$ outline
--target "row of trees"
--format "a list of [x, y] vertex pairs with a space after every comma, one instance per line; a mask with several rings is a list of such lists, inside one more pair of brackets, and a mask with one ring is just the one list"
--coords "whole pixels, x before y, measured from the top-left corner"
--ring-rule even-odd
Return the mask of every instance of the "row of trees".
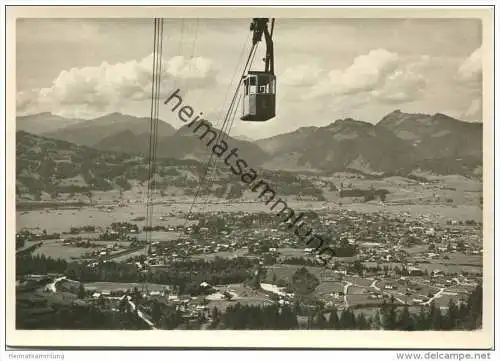
[[297, 316], [289, 306], [279, 307], [278, 305], [266, 306], [262, 306], [242, 305], [238, 302], [236, 305], [228, 307], [225, 312], [221, 314], [217, 308], [214, 308], [212, 312], [212, 322], [210, 327], [214, 329], [226, 329], [241, 330], [245, 329], [262, 330], [286, 330], [298, 328]]
[[457, 303], [451, 299], [445, 312], [442, 312], [440, 308], [433, 303], [428, 308], [421, 306], [419, 313], [411, 313], [409, 306], [402, 306], [392, 302], [384, 302], [372, 317], [367, 317], [361, 312], [356, 316], [353, 310], [346, 309], [339, 313], [334, 307], [329, 313], [323, 311], [318, 315], [314, 317], [311, 323], [311, 328], [316, 329], [333, 329], [388, 330], [411, 331], [438, 330], [444, 331], [449, 330], [472, 330], [481, 328], [482, 324], [482, 288], [478, 287], [473, 292], [465, 303]]
[[60, 259], [55, 259], [41, 255], [26, 254], [16, 258], [16, 271], [17, 275], [56, 273], [65, 274], [68, 278], [84, 282], [143, 282], [145, 278], [149, 282], [176, 286], [179, 292], [196, 295], [200, 292], [199, 286], [201, 282], [207, 282], [211, 284], [218, 284], [241, 283], [248, 279], [250, 270], [255, 266], [256, 261], [245, 258], [238, 258], [229, 260], [216, 257], [213, 261], [195, 260], [186, 260], [176, 263], [169, 267], [154, 270], [145, 274], [138, 271], [135, 265], [112, 262], [102, 263], [99, 267], [91, 268], [84, 263], [70, 262]]
[[27, 254], [16, 257], [16, 274], [19, 275], [36, 274], [59, 273], [64, 273], [68, 267], [68, 263], [63, 259], [55, 259], [48, 257], [43, 254], [39, 255]]
[[132, 312], [113, 312], [109, 310], [104, 310], [94, 305], [80, 305], [72, 304], [70, 305], [53, 305], [52, 307], [38, 308], [24, 307], [21, 305], [16, 305], [16, 328], [21, 329], [39, 329], [66, 330], [144, 330], [150, 328]]
[[273, 329], [295, 329], [299, 328], [333, 330], [388, 330], [411, 331], [438, 330], [444, 331], [449, 330], [473, 330], [482, 328], [482, 287], [478, 286], [472, 293], [466, 302], [458, 304], [451, 299], [445, 312], [434, 304], [427, 308], [422, 306], [419, 313], [411, 314], [409, 306], [400, 307], [395, 302], [384, 302], [372, 317], [368, 317], [362, 312], [356, 314], [354, 310], [349, 308], [339, 311], [334, 307], [328, 310], [322, 309], [314, 315], [306, 316], [305, 325], [299, 326], [298, 317], [303, 312], [297, 304], [293, 307], [286, 305], [282, 307], [277, 305], [269, 306], [252, 306], [237, 304], [227, 308], [225, 313], [221, 314], [217, 308], [212, 309], [212, 319], [211, 328], [222, 329], [256, 329], [260, 330]]

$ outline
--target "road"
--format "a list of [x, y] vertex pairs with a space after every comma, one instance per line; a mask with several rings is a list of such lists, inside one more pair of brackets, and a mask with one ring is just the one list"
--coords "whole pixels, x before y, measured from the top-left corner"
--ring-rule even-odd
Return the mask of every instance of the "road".
[[345, 286], [344, 284], [344, 298], [345, 308], [347, 309], [349, 306], [347, 299], [347, 295], [349, 287], [353, 285], [353, 283], [346, 281], [347, 282]]
[[424, 305], [428, 305], [437, 298], [441, 297], [446, 288], [441, 288], [434, 296], [427, 301], [421, 304]]
[[53, 280], [53, 282], [45, 286], [45, 289], [50, 291], [54, 293], [58, 292], [57, 291], [57, 283], [61, 281], [62, 280], [66, 279], [66, 276], [61, 276], [63, 277], [59, 277]]
[[[446, 288], [441, 288], [434, 296], [427, 301], [422, 303], [422, 305], [428, 305], [433, 301], [438, 298], [442, 296], [444, 294], [455, 295], [458, 293], [449, 292], [445, 292]], [[397, 297], [392, 293], [385, 292], [378, 287], [376, 285], [377, 281], [376, 280], [369, 286], [380, 292], [389, 294], [394, 296], [395, 299], [402, 303], [406, 303], [405, 302]]]
[[381, 290], [377, 285], [376, 287], [377, 280], [374, 280], [370, 286], [372, 288], [373, 288], [378, 291], [382, 293], [382, 294], [386, 294], [390, 295], [394, 297], [394, 299], [403, 304], [407, 303], [400, 298], [396, 296], [392, 293]]
[[[157, 330], [152, 322], [150, 321], [149, 316], [137, 308], [135, 304], [128, 298], [127, 299], [127, 300], [133, 311], [134, 310], [135, 311], [136, 309], [137, 313], [138, 317], [139, 317], [150, 326], [152, 330]], [[127, 297], [129, 296], [125, 296], [123, 297]]]

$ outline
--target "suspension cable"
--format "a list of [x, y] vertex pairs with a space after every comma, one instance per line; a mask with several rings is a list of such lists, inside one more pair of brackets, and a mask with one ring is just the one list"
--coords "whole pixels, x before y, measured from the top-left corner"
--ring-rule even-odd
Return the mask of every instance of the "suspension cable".
[[[216, 129], [222, 129], [223, 121], [223, 113], [226, 102], [229, 97], [229, 92], [233, 85], [239, 70], [240, 66], [237, 66], [235, 69], [230, 82], [231, 87], [228, 87], [224, 97], [223, 105], [219, 111], [215, 126]], [[239, 57], [238, 64], [243, 64], [244, 55], [244, 51], [248, 42], [249, 42], [251, 34], [249, 34], [241, 50]], [[209, 198], [210, 194], [206, 194], [204, 202], [202, 208], [204, 210]], [[210, 153], [207, 162], [207, 167], [211, 166], [210, 165], [211, 156]], [[217, 158], [214, 163], [216, 165]], [[211, 182], [210, 177], [209, 178], [209, 182]], [[244, 72], [244, 68], [242, 71]]]
[[[152, 74], [150, 128], [148, 164], [148, 185], [146, 203], [147, 212], [146, 219], [146, 258], [149, 254], [151, 249], [153, 224], [153, 209], [154, 205], [153, 198], [156, 187], [156, 159], [158, 140], [158, 130], [161, 86], [161, 82], [163, 43], [163, 19], [154, 18], [154, 34], [153, 57]], [[146, 288], [146, 274], [144, 280], [144, 285]], [[146, 271], [149, 267], [145, 263]]]
[[[229, 139], [231, 130], [237, 113], [239, 104], [240, 104], [241, 94], [239, 94], [238, 99], [236, 103], [232, 103], [228, 111], [226, 127], [223, 126], [219, 133], [222, 135], [222, 139], [225, 143]], [[252, 49], [250, 53], [250, 62], [246, 62], [250, 68], [253, 63], [258, 47], [259, 43], [257, 43]], [[216, 158], [214, 164], [213, 169], [209, 177], [209, 183], [215, 179], [217, 175], [217, 162], [218, 158]], [[207, 196], [203, 205], [203, 211], [205, 210], [208, 202], [208, 196]], [[239, 85], [235, 94], [238, 95]], [[246, 71], [246, 67], [243, 71], [243, 75]], [[230, 205], [233, 202], [229, 201]], [[229, 125], [227, 128], [227, 123]]]
[[[244, 75], [246, 72], [248, 67], [251, 65], [250, 62], [253, 57], [253, 55], [255, 48], [255, 44], [253, 44], [251, 50], [244, 67], [242, 76], [241, 76], [232, 99], [230, 106], [222, 124], [222, 128], [218, 134], [216, 138], [216, 144], [218, 144], [229, 119], [229, 115], [233, 107], [241, 85]], [[210, 168], [210, 164], [213, 158], [214, 153], [210, 151], [210, 154], [207, 166], [198, 186], [192, 203], [189, 209], [186, 219], [185, 224], [186, 224], [192, 212], [194, 206], [198, 197], [199, 193], [206, 178]]]

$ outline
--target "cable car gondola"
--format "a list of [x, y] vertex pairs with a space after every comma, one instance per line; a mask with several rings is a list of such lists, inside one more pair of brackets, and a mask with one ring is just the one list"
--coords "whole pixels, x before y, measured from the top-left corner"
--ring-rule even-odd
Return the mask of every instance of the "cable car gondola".
[[269, 18], [254, 18], [249, 29], [253, 31], [253, 46], [262, 40], [262, 35], [264, 34], [266, 45], [265, 69], [262, 71], [249, 70], [243, 78], [243, 95], [242, 104], [243, 114], [240, 119], [243, 121], [249, 121], [260, 122], [267, 121], [275, 117], [275, 111], [276, 104], [275, 100], [276, 94], [276, 78], [274, 72], [274, 60], [272, 34], [274, 27], [274, 19], [271, 20], [271, 28], [270, 32], [268, 28]]

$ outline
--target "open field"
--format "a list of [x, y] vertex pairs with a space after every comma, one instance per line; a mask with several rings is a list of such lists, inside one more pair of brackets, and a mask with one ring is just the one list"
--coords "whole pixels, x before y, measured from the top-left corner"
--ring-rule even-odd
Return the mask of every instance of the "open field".
[[[433, 263], [420, 263], [416, 266], [422, 269], [426, 269], [430, 272], [433, 270], [440, 270], [448, 272], [457, 272], [459, 273], [463, 271], [472, 273], [479, 272], [483, 269], [480, 265], [472, 265], [467, 263], [459, 264], [449, 264], [437, 262]], [[401, 263], [384, 263], [384, 265], [388, 265], [390, 267], [401, 267]], [[370, 267], [374, 267], [378, 264], [375, 262], [363, 262], [364, 265]]]
[[275, 303], [269, 299], [269, 297], [261, 292], [250, 289], [246, 287], [242, 284], [231, 284], [229, 285], [216, 286], [220, 291], [227, 290], [231, 293], [236, 296], [233, 300], [213, 299], [208, 298], [209, 302], [208, 307], [211, 309], [216, 306], [219, 310], [225, 310], [228, 306], [233, 306], [238, 302], [243, 305], [269, 305]]
[[[301, 258], [305, 256], [304, 253], [304, 248], [279, 248], [278, 251], [279, 251], [280, 257], [286, 258], [290, 257], [301, 257]], [[310, 257], [311, 259], [314, 257]]]
[[223, 251], [225, 252], [219, 252], [204, 254], [199, 254], [193, 255], [189, 258], [196, 259], [202, 259], [207, 261], [211, 261], [217, 257], [224, 258], [233, 258], [243, 256], [247, 254], [247, 249], [238, 249], [233, 252]]
[[348, 289], [347, 294], [350, 295], [363, 295], [367, 294], [369, 287], [363, 288], [364, 287], [350, 286]]
[[447, 307], [449, 303], [450, 300], [453, 299], [455, 303], [458, 299], [466, 301], [465, 300], [467, 299], [467, 295], [461, 294], [463, 295], [450, 295], [444, 294], [437, 298], [436, 298], [434, 302], [435, 302], [436, 306], [443, 307]]
[[[144, 221], [132, 221], [137, 217], [146, 216], [146, 206], [142, 201], [111, 209], [98, 208], [99, 205], [92, 207], [83, 207], [79, 209], [49, 209], [17, 212], [16, 229], [29, 228], [38, 228], [45, 229], [49, 232], [61, 232], [68, 231], [71, 226], [77, 227], [86, 225], [107, 226], [114, 222], [126, 222], [135, 223], [140, 226], [144, 226]], [[153, 224], [168, 226], [183, 225], [185, 221], [184, 215], [189, 211], [192, 203], [192, 198], [182, 201], [175, 199], [176, 203], [154, 204]], [[265, 203], [258, 201], [242, 204], [219, 201], [216, 203], [199, 204], [192, 208], [193, 213], [203, 211], [207, 213], [214, 212], [264, 212], [269, 210]], [[306, 202], [290, 201], [288, 205], [296, 210], [310, 210], [325, 209], [325, 202]], [[160, 217], [167, 217], [164, 221]]]
[[349, 174], [343, 174], [339, 173], [331, 177], [323, 178], [336, 184], [341, 182], [345, 185], [349, 185], [353, 188], [357, 188], [366, 189], [370, 187], [387, 189], [390, 193], [387, 199], [388, 202], [407, 201], [427, 201], [429, 200], [436, 201], [435, 195], [438, 195], [440, 199], [451, 198], [456, 204], [477, 204], [477, 197], [483, 189], [480, 181], [457, 175], [441, 176], [424, 176], [435, 183], [423, 183], [403, 177], [388, 177], [381, 179], [365, 179]]
[[[441, 260], [438, 262], [442, 264], [453, 265], [462, 265], [481, 266], [483, 263], [483, 257], [480, 255], [467, 255], [456, 253], [457, 254], [453, 254], [449, 255], [449, 259], [447, 260]], [[433, 260], [431, 260], [431, 263], [434, 263]]]
[[[35, 228], [46, 229], [48, 233], [57, 232], [64, 232], [69, 231], [70, 227], [80, 227], [88, 225], [92, 225], [97, 227], [108, 226], [114, 222], [128, 222], [137, 224], [141, 229], [145, 221], [139, 222], [131, 220], [135, 218], [146, 215], [146, 208], [145, 204], [133, 204], [123, 207], [117, 207], [111, 210], [101, 209], [94, 207], [83, 207], [77, 210], [73, 209], [51, 209], [32, 211], [17, 212], [16, 229], [28, 228], [37, 229]], [[153, 216], [154, 224], [167, 226], [172, 225], [180, 225], [184, 224], [184, 218], [168, 217], [168, 221], [160, 220], [164, 212], [169, 214], [172, 210], [171, 207], [157, 205]]]
[[359, 286], [368, 287], [374, 282], [371, 280], [355, 276], [346, 276], [345, 275], [344, 280], [352, 283]]
[[[183, 235], [179, 232], [171, 232], [157, 231], [153, 231], [155, 232], [150, 232], [150, 235], [152, 242], [159, 241], [159, 242], [176, 240]], [[146, 240], [147, 236], [147, 232], [143, 232], [136, 235], [139, 240]]]
[[92, 252], [92, 248], [81, 248], [66, 246], [54, 242], [54, 243], [44, 244], [33, 252], [34, 255], [44, 255], [55, 259], [59, 258], [64, 259], [67, 261], [71, 261], [72, 257], [79, 258], [86, 253]]
[[[296, 265], [275, 265], [271, 266], [264, 267], [268, 270], [266, 276], [264, 283], [272, 283], [272, 277], [273, 273], [276, 274], [277, 279], [290, 280], [295, 271], [304, 266]], [[315, 267], [305, 266], [306, 269], [313, 274], [320, 280], [321, 278], [321, 273], [325, 269], [321, 267]]]
[[[127, 222], [134, 223], [142, 228], [144, 222], [131, 221], [135, 218], [145, 215], [145, 205], [135, 204], [122, 207], [117, 207], [112, 210], [107, 210], [89, 207], [85, 207], [78, 209], [40, 210], [17, 212], [16, 227], [18, 231], [24, 228], [35, 229], [46, 229], [48, 233], [69, 231], [70, 227], [81, 227], [87, 225], [102, 227], [108, 226], [114, 222]], [[376, 203], [357, 203], [340, 206], [334, 203], [326, 202], [290, 202], [289, 206], [296, 211], [307, 210], [327, 211], [331, 210], [346, 209], [362, 213], [381, 213], [390, 216], [400, 216], [406, 213], [408, 218], [425, 218], [431, 221], [443, 223], [451, 219], [459, 221], [469, 220], [482, 221], [482, 212], [478, 206], [472, 206], [460, 205], [456, 207], [445, 205], [384, 205]], [[155, 205], [155, 212], [153, 216], [153, 224], [168, 226], [183, 225], [185, 221], [183, 212], [188, 212], [189, 204], [165, 205]], [[206, 213], [219, 211], [228, 212], [262, 212], [271, 211], [262, 202], [246, 204], [208, 204], [203, 208]], [[166, 217], [163, 221], [160, 217]], [[197, 211], [195, 206], [193, 212]]]
[[357, 203], [346, 205], [347, 208], [360, 213], [379, 213], [391, 216], [400, 216], [404, 213], [408, 214], [407, 218], [425, 218], [431, 221], [444, 224], [448, 220], [453, 219], [458, 221], [462, 220], [463, 221], [469, 220], [482, 221], [482, 214], [481, 210], [478, 206], [468, 205], [460, 205], [456, 207], [444, 205], [421, 205], [417, 204], [407, 205], [402, 204], [398, 205], [390, 205], [392, 204], [383, 205], [371, 203]]
[[378, 305], [382, 303], [384, 301], [381, 299], [370, 299], [368, 295], [364, 294], [348, 294], [346, 298], [349, 305], [351, 307], [368, 304], [373, 305]]
[[321, 282], [318, 286], [314, 291], [314, 295], [315, 295], [320, 298], [331, 298], [330, 294], [334, 293], [343, 292], [344, 288], [343, 284], [339, 282]]
[[[87, 253], [91, 253], [100, 248], [98, 247], [94, 248], [74, 247], [70, 245], [64, 245], [64, 239], [51, 239], [53, 240], [35, 241], [27, 242], [27, 244], [22, 248], [26, 248], [34, 244], [39, 243], [43, 243], [41, 247], [36, 248], [33, 252], [34, 255], [45, 255], [46, 257], [57, 258], [65, 259], [67, 261], [71, 261], [72, 257], [77, 258], [81, 257]], [[96, 245], [104, 247], [114, 243], [111, 242], [101, 241], [90, 241], [90, 243]], [[130, 244], [130, 242], [126, 241], [124, 242], [118, 242], [120, 246], [124, 247], [128, 247]], [[125, 250], [121, 248], [121, 250], [113, 252], [114, 253]]]
[[[283, 197], [295, 212], [302, 210], [323, 211], [346, 209], [363, 213], [384, 213], [391, 216], [401, 216], [405, 214], [409, 218], [423, 218], [433, 221], [443, 223], [451, 219], [459, 221], [469, 220], [482, 221], [482, 212], [478, 200], [481, 195], [482, 182], [459, 176], [436, 177], [437, 183], [423, 184], [401, 177], [391, 177], [380, 180], [353, 179], [340, 174], [324, 178], [337, 184], [341, 182], [365, 189], [371, 187], [388, 189], [390, 193], [385, 204], [377, 202], [360, 203], [352, 198], [340, 198], [336, 192], [328, 192], [327, 201], [298, 201], [290, 197]], [[68, 231], [71, 226], [93, 225], [97, 226], [107, 226], [113, 222], [128, 222], [135, 223], [142, 227], [144, 222], [137, 222], [132, 219], [146, 216], [146, 207], [145, 200], [146, 188], [134, 187], [134, 191], [125, 192], [121, 201], [117, 191], [97, 192], [93, 198], [95, 205], [69, 209], [42, 209], [17, 212], [16, 226], [17, 230], [24, 228], [38, 228], [45, 229], [49, 232], [59, 232]], [[185, 221], [185, 214], [189, 211], [193, 200], [193, 196], [163, 196], [157, 195], [152, 222], [157, 225], [182, 225]], [[238, 199], [236, 202], [213, 198], [208, 198], [208, 203], [197, 204], [192, 208], [193, 212], [273, 212], [252, 192], [253, 199], [244, 201]], [[451, 199], [453, 203], [447, 203], [446, 199]], [[122, 202], [122, 206], [117, 206], [116, 202]], [[164, 221], [160, 218], [167, 215]]]
[[[136, 287], [141, 291], [144, 285], [143, 283], [130, 283], [108, 282], [91, 282], [84, 284], [85, 289], [98, 291], [102, 291], [107, 290], [107, 291], [132, 290]], [[170, 286], [165, 285], [152, 283], [148, 283], [147, 286], [149, 291], [163, 291]]]
[[112, 258], [112, 261], [115, 262], [121, 262], [125, 261], [130, 258], [133, 257], [144, 255], [146, 254], [146, 252], [145, 247], [142, 248], [129, 253], [128, 252], [122, 255], [115, 257]]

